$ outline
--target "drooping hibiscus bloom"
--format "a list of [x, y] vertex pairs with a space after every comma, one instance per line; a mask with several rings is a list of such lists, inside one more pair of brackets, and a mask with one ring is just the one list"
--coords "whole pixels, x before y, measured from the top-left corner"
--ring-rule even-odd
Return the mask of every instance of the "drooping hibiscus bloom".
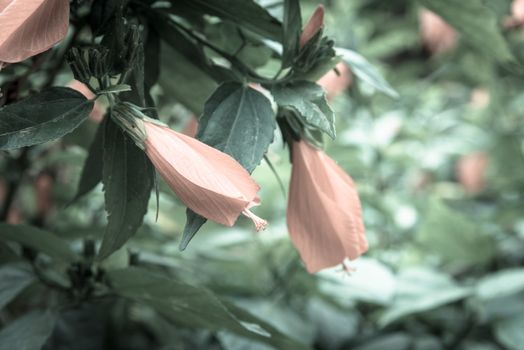
[[323, 27], [324, 21], [324, 15], [325, 11], [323, 5], [318, 5], [313, 14], [303, 29], [299, 42], [301, 48], [313, 37], [316, 35], [319, 30]]
[[308, 272], [313, 273], [325, 268], [334, 266], [343, 263], [346, 258], [355, 259], [367, 250], [368, 244], [365, 236], [359, 197], [353, 181], [337, 164], [322, 151], [303, 141], [293, 143], [292, 157], [293, 163], [287, 212], [287, 225], [293, 243], [299, 252]]
[[266, 221], [258, 217], [250, 211], [250, 208], [260, 203], [257, 193], [260, 188], [241, 165], [230, 156], [191, 137], [184, 135], [152, 121], [144, 120], [143, 124], [145, 132], [144, 150], [159, 173], [184, 204], [198, 214], [208, 219], [231, 227], [242, 213], [254, 222], [257, 230], [261, 230], [267, 225]]
[[18, 62], [45, 51], [64, 38], [67, 33], [69, 22], [69, 0], [0, 0], [0, 66], [6, 63], [13, 63]]

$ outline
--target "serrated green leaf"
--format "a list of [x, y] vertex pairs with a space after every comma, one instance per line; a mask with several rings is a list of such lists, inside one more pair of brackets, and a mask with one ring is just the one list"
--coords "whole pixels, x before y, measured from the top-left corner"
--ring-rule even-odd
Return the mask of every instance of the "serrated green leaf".
[[15, 263], [7, 264], [0, 267], [0, 281], [3, 281], [0, 285], [0, 311], [8, 304], [22, 291], [34, 281], [35, 277], [30, 268], [27, 264], [17, 262]]
[[56, 316], [50, 312], [34, 311], [20, 317], [0, 330], [0, 350], [30, 350], [41, 349], [51, 334], [55, 326]]
[[513, 58], [506, 41], [500, 31], [499, 20], [495, 12], [484, 5], [482, 0], [470, 0], [466, 1], [456, 0], [419, 0], [420, 4], [439, 15], [448, 23], [456, 29], [462, 34], [462, 38], [480, 52], [491, 58], [503, 61], [507, 61]]
[[398, 94], [369, 61], [361, 55], [355, 51], [341, 48], [336, 49], [337, 54], [341, 56], [344, 62], [348, 64], [352, 71], [358, 78], [380, 91], [394, 98], [399, 98]]
[[283, 30], [283, 35], [282, 42], [283, 46], [282, 63], [282, 68], [286, 68], [291, 66], [300, 49], [299, 44], [302, 27], [302, 21], [299, 0], [285, 0], [284, 5]]
[[85, 98], [82, 94], [72, 89], [63, 87], [53, 87], [13, 104], [8, 105], [0, 109], [0, 150], [9, 150], [44, 143], [62, 137], [75, 129], [88, 117], [94, 106], [94, 102]]
[[258, 91], [239, 83], [230, 82], [220, 85], [210, 98], [206, 102], [203, 114], [199, 121], [199, 129], [197, 138], [203, 142], [233, 157], [250, 173], [259, 165], [270, 144], [273, 140], [276, 123], [270, 101]]
[[106, 209], [108, 213], [108, 224], [98, 256], [99, 259], [104, 259], [120, 248], [133, 236], [140, 225], [147, 210], [148, 202], [154, 181], [154, 169], [147, 157], [134, 143], [131, 139], [125, 136], [124, 134], [112, 120], [108, 120], [106, 125], [104, 139], [104, 158], [103, 179], [105, 195]]
[[81, 174], [76, 195], [71, 202], [74, 202], [95, 188], [102, 180], [103, 160], [104, 147], [103, 146], [105, 127], [107, 120], [107, 116], [102, 123], [98, 127], [94, 138], [89, 148], [87, 157], [84, 163]]
[[299, 81], [291, 84], [281, 85], [276, 85], [270, 90], [276, 102], [280, 107], [293, 111], [298, 118], [306, 125], [320, 130], [324, 132], [334, 140], [336, 136], [334, 120], [335, 118], [334, 113], [328, 104], [325, 95], [325, 91], [318, 85], [312, 82], [304, 81]]
[[43, 253], [55, 259], [70, 263], [71, 262], [79, 261], [81, 257], [71, 250], [67, 243], [52, 233], [34, 227], [23, 225], [12, 225], [0, 223], [0, 240], [15, 242]]

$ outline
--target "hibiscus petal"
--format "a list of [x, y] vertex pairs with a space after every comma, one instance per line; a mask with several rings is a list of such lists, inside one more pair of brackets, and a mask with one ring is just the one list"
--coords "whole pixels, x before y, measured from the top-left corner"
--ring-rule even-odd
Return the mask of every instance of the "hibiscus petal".
[[346, 210], [346, 214], [350, 221], [350, 236], [358, 239], [358, 245], [354, 245], [354, 241], [349, 242], [344, 239], [347, 254], [351, 259], [355, 259], [368, 249], [368, 244], [365, 235], [365, 229], [362, 216], [362, 210], [359, 196], [352, 178], [328, 156], [324, 153], [320, 152], [326, 165], [332, 172], [339, 177], [332, 176], [332, 182], [331, 184], [335, 190], [335, 200], [337, 203], [341, 203]]
[[331, 266], [342, 263], [346, 257], [354, 259], [361, 255], [368, 248], [361, 216], [360, 202], [352, 180], [335, 162], [322, 152], [303, 142], [298, 142], [293, 145], [293, 167], [291, 180], [287, 218], [290, 235], [293, 242], [299, 251], [308, 271], [312, 273]]
[[257, 193], [260, 189], [260, 186], [250, 177], [248, 172], [232, 157], [224, 153], [219, 151], [214, 148], [203, 143], [194, 138], [183, 135], [178, 136], [189, 146], [200, 154], [205, 155], [208, 162], [224, 176], [232, 180], [237, 188], [247, 199], [255, 200]]
[[[335, 228], [331, 219], [332, 216], [341, 217], [340, 210], [332, 205], [333, 203], [320, 201], [316, 194], [311, 191], [307, 186], [311, 186], [311, 183], [305, 179], [299, 180], [300, 175], [294, 175], [298, 173], [294, 168], [289, 193], [289, 205], [287, 211], [287, 224], [291, 240], [299, 252], [308, 272], [313, 273], [327, 267], [333, 266], [342, 262], [345, 257], [345, 251], [342, 242], [337, 234], [333, 234]], [[328, 211], [328, 208], [334, 208], [333, 211]]]
[[313, 14], [307, 23], [302, 32], [300, 39], [300, 47], [302, 47], [320, 30], [324, 23], [324, 13], [325, 11], [323, 5], [318, 5]]
[[145, 122], [146, 130], [148, 136], [146, 142], [146, 152], [158, 171], [184, 204], [197, 213], [211, 220], [225, 225], [232, 226], [238, 217], [250, 204], [255, 198], [258, 187], [243, 168], [230, 157], [225, 154], [194, 139], [153, 123]]
[[67, 33], [69, 22], [69, 0], [13, 0], [9, 1], [1, 0], [0, 7], [0, 22], [2, 26], [0, 33], [0, 61], [12, 63], [21, 61], [27, 58], [42, 52], [48, 49], [64, 38]]
[[0, 0], [0, 12], [2, 12], [12, 1], [13, 0]]

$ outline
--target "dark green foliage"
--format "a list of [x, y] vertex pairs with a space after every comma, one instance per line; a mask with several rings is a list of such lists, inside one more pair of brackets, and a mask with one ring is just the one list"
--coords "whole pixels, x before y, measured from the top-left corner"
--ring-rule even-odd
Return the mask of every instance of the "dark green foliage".
[[277, 85], [272, 88], [271, 92], [277, 104], [282, 108], [292, 111], [297, 118], [305, 125], [314, 129], [322, 131], [328, 135], [334, 140], [336, 136], [335, 131], [335, 115], [331, 108], [328, 104], [326, 99], [325, 92], [320, 86], [314, 83], [305, 81], [299, 81], [292, 84]]
[[101, 182], [102, 178], [103, 165], [104, 143], [104, 135], [108, 118], [105, 118], [102, 124], [98, 126], [95, 136], [88, 150], [88, 154], [83, 166], [77, 191], [73, 201], [77, 200], [89, 192]]
[[104, 158], [103, 180], [106, 204], [106, 209], [108, 213], [108, 226], [98, 255], [100, 259], [106, 258], [125, 243], [129, 238], [133, 236], [138, 228], [142, 223], [143, 217], [147, 211], [147, 207], [154, 179], [154, 170], [146, 155], [112, 121], [108, 121], [105, 128], [104, 141]]
[[39, 144], [57, 139], [72, 131], [87, 118], [93, 107], [93, 101], [88, 100], [80, 93], [72, 89], [60, 87], [54, 87], [33, 95], [19, 102], [8, 105], [0, 109], [0, 150], [7, 150]]
[[205, 105], [203, 114], [199, 121], [198, 139], [207, 144], [230, 155], [240, 163], [248, 172], [252, 172], [262, 159], [273, 139], [274, 130], [276, 126], [274, 115], [270, 102], [264, 95], [252, 88], [239, 83], [224, 83], [210, 96]]
[[[0, 350], [23, 349], [224, 349], [396, 349], [521, 350], [524, 320], [523, 127], [523, 35], [516, 22], [510, 19], [511, 0], [325, 1], [325, 26], [302, 49], [298, 46], [303, 22], [320, 2], [307, 0], [171, 0], [72, 1], [70, 35], [55, 47], [24, 62], [2, 66], [0, 76], [0, 184], [0, 302]], [[266, 232], [255, 233], [241, 220], [232, 228], [210, 224], [196, 235], [206, 220], [185, 207], [163, 181], [158, 183], [158, 217], [150, 197], [155, 180], [154, 170], [143, 150], [110, 118], [117, 105], [120, 112], [156, 118], [179, 132], [190, 118], [199, 119], [198, 139], [236, 158], [261, 187], [261, 205], [252, 210], [270, 223]], [[289, 148], [299, 139], [317, 145], [353, 178], [361, 199], [370, 250], [358, 261], [313, 276], [307, 274], [286, 232], [286, 188], [291, 170]], [[457, 47], [437, 55], [421, 39], [419, 14], [422, 7], [434, 11], [459, 32]], [[341, 61], [351, 70], [351, 86], [328, 102], [317, 80]], [[66, 86], [73, 77], [87, 84], [108, 112], [101, 124], [87, 119], [94, 103]], [[465, 164], [470, 155], [481, 155], [481, 162]], [[468, 187], [468, 178], [478, 181], [476, 190]], [[259, 83], [271, 96], [254, 88]], [[95, 190], [102, 180], [104, 192]], [[174, 158], [179, 150], [169, 149]]]

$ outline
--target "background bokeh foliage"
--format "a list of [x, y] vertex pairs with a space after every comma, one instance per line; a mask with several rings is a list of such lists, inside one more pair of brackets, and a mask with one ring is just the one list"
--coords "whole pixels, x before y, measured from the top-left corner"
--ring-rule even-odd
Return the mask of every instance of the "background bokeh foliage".
[[[407, 350], [460, 349], [469, 350], [522, 349], [524, 345], [524, 99], [524, 33], [519, 26], [503, 27], [504, 20], [510, 16], [511, 1], [456, 0], [436, 1], [326, 0], [326, 34], [336, 40], [336, 45], [359, 52], [369, 61], [355, 71], [350, 88], [329, 102], [336, 114], [337, 139], [325, 139], [325, 151], [355, 179], [360, 193], [370, 249], [346, 274], [340, 267], [313, 275], [307, 274], [289, 240], [285, 223], [286, 193], [290, 172], [289, 155], [278, 132], [267, 156], [282, 181], [278, 181], [265, 161], [252, 174], [261, 187], [262, 206], [256, 212], [271, 223], [265, 232], [255, 233], [244, 218], [232, 230], [207, 222], [184, 252], [178, 251], [186, 216], [185, 209], [161, 182], [157, 217], [157, 201], [152, 195], [143, 224], [127, 244], [93, 270], [86, 270], [78, 256], [93, 258], [94, 246], [105, 231], [104, 196], [101, 185], [70, 205], [97, 124], [90, 120], [59, 141], [34, 147], [21, 158], [22, 150], [0, 155], [1, 193], [23, 165], [25, 169], [8, 221], [37, 225], [46, 231], [20, 225], [11, 236], [3, 235], [0, 244], [0, 349], [34, 349], [44, 344], [46, 349], [279, 349], [301, 348], [379, 350]], [[182, 129], [191, 116], [202, 114], [204, 103], [217, 86], [206, 70], [205, 62], [193, 62], [161, 38], [159, 83], [152, 89], [160, 117], [174, 128]], [[424, 44], [419, 31], [419, 15], [423, 6], [438, 13], [459, 32], [455, 49], [435, 55]], [[210, 41], [230, 53], [246, 40], [233, 22], [212, 20], [199, 23]], [[276, 71], [269, 47], [249, 42], [235, 55], [260, 74]], [[275, 18], [282, 18], [282, 1], [259, 1]], [[56, 85], [65, 86], [73, 78], [66, 65], [57, 69]], [[0, 72], [0, 85], [27, 68], [16, 66]], [[307, 19], [319, 1], [301, 0], [302, 18]], [[45, 72], [31, 75], [29, 87], [37, 87], [46, 82]], [[90, 23], [99, 31], [109, 24], [102, 16]], [[242, 24], [257, 27], [256, 18], [245, 18]], [[44, 204], [34, 199], [46, 192], [50, 200]], [[0, 224], [0, 232], [7, 232], [6, 224]], [[269, 26], [264, 34], [276, 35]], [[146, 70], [145, 77], [159, 74]], [[28, 238], [37, 234], [41, 242]], [[27, 164], [12, 162], [22, 158]], [[167, 28], [151, 29], [164, 33]], [[56, 69], [50, 64], [43, 71]]]

